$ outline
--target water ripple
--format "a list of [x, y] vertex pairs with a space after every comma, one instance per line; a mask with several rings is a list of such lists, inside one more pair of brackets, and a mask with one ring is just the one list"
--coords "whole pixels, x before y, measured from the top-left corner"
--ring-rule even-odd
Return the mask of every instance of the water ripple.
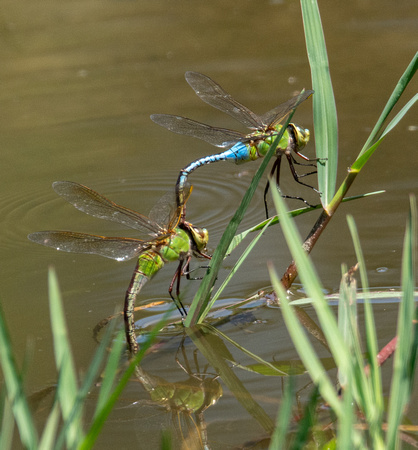
[[[66, 229], [96, 233], [104, 233], [106, 229], [123, 236], [123, 232], [115, 231], [115, 225], [104, 221], [100, 225], [89, 217], [78, 213], [53, 191], [52, 187], [46, 184], [40, 184], [29, 192], [16, 190], [0, 194], [0, 212], [2, 219], [2, 229], [0, 244], [3, 248], [12, 248], [30, 245], [26, 238], [28, 233], [39, 230], [52, 229]], [[210, 235], [219, 239], [241, 201], [252, 177], [251, 173], [242, 172], [240, 176], [216, 172], [208, 175], [203, 171], [194, 182], [193, 191], [187, 206], [187, 219], [196, 225], [208, 228]], [[159, 176], [140, 176], [122, 179], [105, 178], [101, 179], [95, 178], [91, 183], [87, 180], [77, 180], [118, 203], [145, 214], [149, 211], [162, 195], [174, 187], [176, 176], [171, 173], [163, 174]], [[242, 226], [250, 226], [263, 219], [262, 189], [259, 189], [247, 212]]]

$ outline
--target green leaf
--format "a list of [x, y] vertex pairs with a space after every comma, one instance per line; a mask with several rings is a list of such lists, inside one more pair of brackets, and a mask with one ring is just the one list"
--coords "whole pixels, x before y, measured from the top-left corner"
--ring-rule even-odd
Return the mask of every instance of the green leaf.
[[301, 0], [301, 4], [305, 34], [305, 38], [309, 62], [311, 68], [312, 86], [315, 93], [313, 97], [313, 111], [317, 157], [327, 159], [322, 163], [318, 162], [318, 186], [322, 194], [321, 201], [325, 207], [333, 197], [335, 193], [338, 157], [338, 134], [337, 113], [331, 80], [326, 46], [317, 2], [312, 0]]

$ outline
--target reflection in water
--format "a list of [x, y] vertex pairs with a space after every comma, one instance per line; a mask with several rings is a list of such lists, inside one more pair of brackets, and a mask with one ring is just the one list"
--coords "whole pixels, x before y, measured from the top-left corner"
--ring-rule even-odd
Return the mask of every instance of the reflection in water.
[[[193, 358], [196, 371], [192, 371], [182, 340], [176, 356], [176, 361], [183, 371], [188, 375], [187, 379], [173, 383], [147, 372], [140, 366], [136, 367], [136, 376], [151, 398], [138, 409], [137, 416], [141, 424], [137, 428], [139, 433], [138, 437], [142, 443], [143, 435], [142, 430], [150, 422], [149, 426], [156, 430], [156, 443], [162, 439], [161, 430], [169, 438], [173, 449], [182, 448], [185, 443], [186, 448], [201, 449], [209, 448], [207, 432], [204, 416], [204, 412], [211, 406], [215, 404], [222, 395], [223, 391], [217, 375], [209, 378], [206, 372], [207, 366], [201, 373], [197, 360], [196, 349], [193, 353]], [[178, 359], [179, 351], [182, 355], [183, 363]]]

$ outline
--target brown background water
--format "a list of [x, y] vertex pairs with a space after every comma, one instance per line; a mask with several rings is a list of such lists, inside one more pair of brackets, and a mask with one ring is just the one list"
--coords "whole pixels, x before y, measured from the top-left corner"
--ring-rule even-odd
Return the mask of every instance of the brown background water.
[[[209, 75], [254, 112], [262, 113], [291, 97], [295, 90], [311, 87], [299, 3], [288, 1], [197, 2], [183, 1], [110, 1], [56, 2], [22, 1], [17, 3], [5, 0], [0, 9], [0, 143], [2, 155], [0, 171], [0, 243], [2, 262], [0, 297], [19, 360], [30, 340], [33, 346], [31, 367], [27, 376], [30, 391], [56, 381], [52, 351], [46, 284], [47, 267], [54, 264], [60, 279], [70, 333], [78, 369], [85, 369], [97, 345], [91, 338], [93, 326], [121, 305], [134, 263], [120, 263], [92, 256], [60, 253], [30, 243], [25, 237], [29, 232], [46, 229], [61, 229], [133, 237], [133, 233], [81, 214], [58, 197], [50, 187], [54, 180], [71, 180], [85, 184], [116, 201], [146, 214], [162, 193], [174, 185], [179, 169], [197, 158], [217, 151], [206, 143], [169, 133], [150, 121], [151, 113], [175, 113], [220, 126], [242, 129], [232, 119], [200, 101], [184, 80], [184, 72], [191, 69]], [[320, 2], [339, 120], [339, 183], [344, 178], [346, 168], [353, 162], [399, 78], [417, 50], [418, 2], [411, 1]], [[353, 264], [355, 260], [345, 218], [348, 213], [354, 215], [359, 229], [372, 288], [397, 287], [400, 283], [401, 248], [410, 192], [417, 192], [417, 164], [416, 147], [418, 120], [416, 106], [390, 135], [357, 180], [349, 195], [385, 189], [386, 194], [343, 205], [312, 254], [327, 293], [338, 290], [341, 263]], [[195, 187], [188, 209], [188, 220], [209, 229], [212, 252], [259, 163], [239, 165], [220, 163], [200, 169], [189, 178]], [[280, 274], [286, 267], [290, 258], [277, 226], [267, 232], [256, 251], [225, 291], [224, 299], [243, 298], [270, 284], [265, 262], [272, 258]], [[214, 413], [208, 411], [212, 438], [221, 448], [224, 442], [235, 444], [263, 433], [248, 417], [226, 393]], [[284, 331], [278, 309], [259, 310], [266, 326], [250, 326], [252, 349], [271, 359], [272, 351], [280, 359], [295, 357]], [[128, 410], [129, 419], [117, 410], [105, 431], [100, 446], [127, 448], [138, 444], [140, 422], [134, 419], [136, 412]], [[376, 306], [381, 345], [394, 334], [397, 305]], [[141, 292], [141, 299], [167, 299], [166, 290], [174, 268], [166, 268]], [[261, 185], [241, 228], [263, 220]], [[274, 380], [274, 388], [263, 378], [244, 376], [266, 402], [266, 389], [279, 390], [279, 381]], [[311, 101], [300, 106], [293, 121], [312, 130]], [[315, 213], [298, 218], [300, 232], [305, 236], [316, 219]], [[282, 190], [294, 192], [295, 186], [286, 170], [282, 174]], [[136, 399], [138, 387], [127, 389], [124, 406]], [[418, 90], [416, 80], [406, 91], [402, 105]], [[167, 363], [156, 358], [156, 370], [163, 377]], [[185, 285], [185, 298], [191, 298], [198, 284]], [[282, 347], [264, 348], [266, 340], [286, 342]], [[249, 330], [236, 332], [247, 345]], [[314, 139], [304, 153], [314, 156]], [[267, 408], [274, 419], [277, 400]], [[225, 262], [225, 269], [231, 268], [236, 256]], [[236, 425], [224, 425], [233, 415]], [[245, 422], [246, 436], [238, 433]], [[172, 351], [166, 355], [172, 365]]]

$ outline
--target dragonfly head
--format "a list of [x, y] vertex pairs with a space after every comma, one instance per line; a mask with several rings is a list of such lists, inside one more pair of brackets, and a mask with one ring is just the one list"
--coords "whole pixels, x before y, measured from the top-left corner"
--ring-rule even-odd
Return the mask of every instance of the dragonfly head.
[[183, 222], [182, 226], [188, 233], [195, 247], [195, 251], [200, 254], [205, 250], [209, 238], [208, 234], [208, 230], [205, 228], [200, 228], [195, 226], [188, 222]]
[[297, 143], [298, 148], [301, 149], [308, 143], [310, 136], [310, 131], [307, 129], [300, 127], [299, 126], [294, 124], [289, 124], [292, 125], [292, 126]]

